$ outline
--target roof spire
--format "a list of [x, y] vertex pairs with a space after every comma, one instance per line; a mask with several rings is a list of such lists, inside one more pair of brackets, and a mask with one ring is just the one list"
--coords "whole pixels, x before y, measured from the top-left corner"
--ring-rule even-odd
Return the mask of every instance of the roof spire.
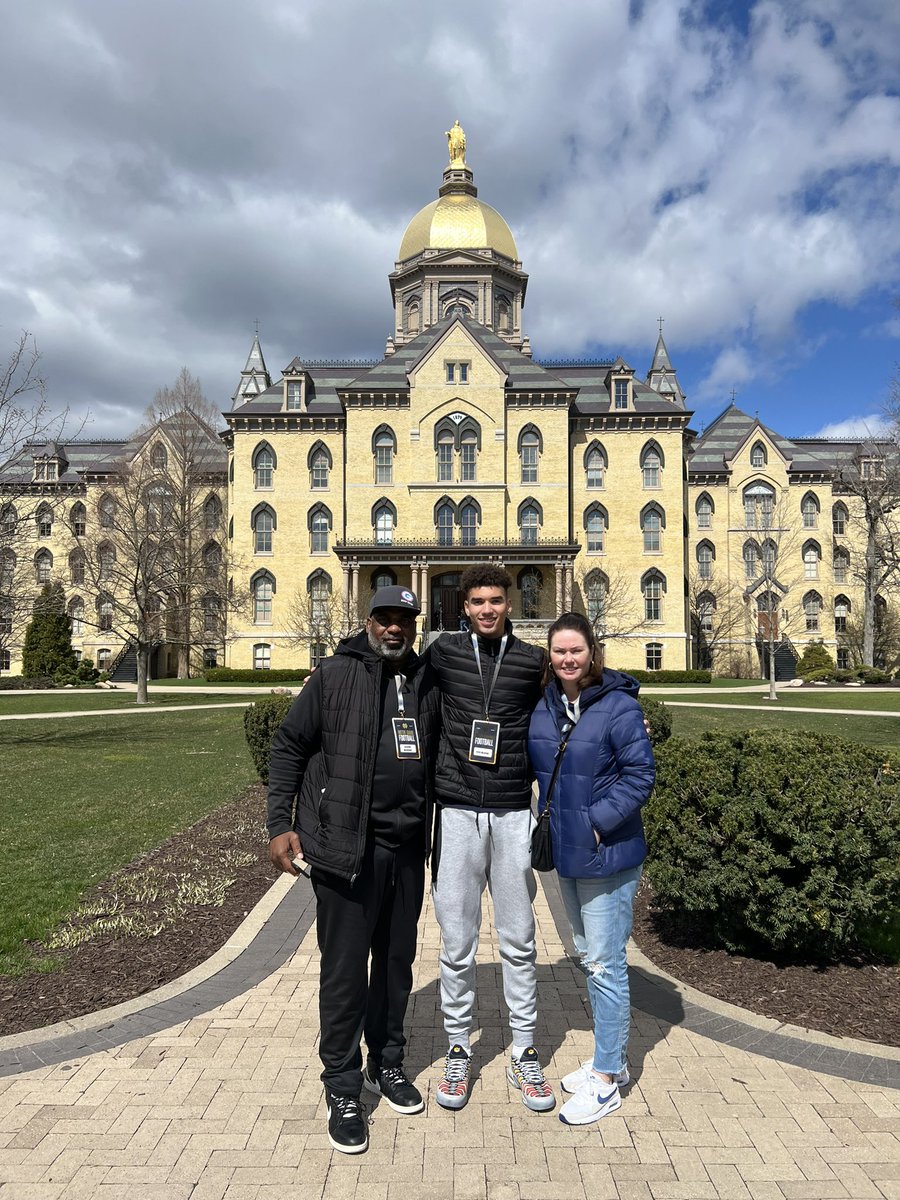
[[248, 399], [258, 395], [271, 386], [272, 382], [266, 366], [259, 339], [259, 320], [255, 319], [255, 336], [238, 384], [232, 396], [232, 409], [238, 407]]
[[649, 386], [668, 399], [684, 402], [685, 398], [669, 356], [662, 332], [662, 326], [665, 319], [659, 315], [658, 320], [659, 334], [650, 369], [646, 380]]

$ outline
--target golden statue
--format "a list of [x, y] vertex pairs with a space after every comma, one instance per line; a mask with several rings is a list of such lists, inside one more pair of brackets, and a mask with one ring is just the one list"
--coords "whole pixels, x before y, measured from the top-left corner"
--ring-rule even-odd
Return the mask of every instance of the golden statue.
[[450, 132], [446, 130], [451, 167], [465, 167], [466, 141], [466, 136], [457, 118]]

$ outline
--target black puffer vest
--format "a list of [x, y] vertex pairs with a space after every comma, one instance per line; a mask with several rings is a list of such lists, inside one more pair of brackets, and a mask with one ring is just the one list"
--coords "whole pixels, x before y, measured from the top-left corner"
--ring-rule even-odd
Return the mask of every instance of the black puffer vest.
[[[470, 634], [466, 633], [443, 634], [426, 652], [438, 678], [441, 694], [442, 729], [434, 789], [438, 805], [514, 809], [530, 807], [533, 775], [527, 755], [527, 736], [531, 714], [540, 698], [544, 651], [515, 637], [507, 621], [508, 641], [490, 703], [490, 719], [501, 724], [498, 763], [492, 767], [468, 761], [472, 721], [484, 717], [484, 695]], [[494, 659], [481, 655], [485, 681], [488, 686], [494, 667]]]

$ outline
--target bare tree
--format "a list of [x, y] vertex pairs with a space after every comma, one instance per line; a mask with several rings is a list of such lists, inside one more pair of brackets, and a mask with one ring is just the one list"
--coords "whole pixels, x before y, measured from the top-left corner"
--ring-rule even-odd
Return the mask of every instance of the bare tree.
[[743, 628], [745, 617], [743, 595], [733, 581], [712, 565], [695, 568], [690, 577], [688, 597], [692, 631], [698, 654], [698, 666], [703, 667], [712, 667], [719, 652], [731, 643], [736, 633]]
[[322, 572], [317, 572], [290, 597], [285, 628], [288, 634], [286, 641], [291, 647], [306, 649], [312, 659], [321, 653], [322, 648], [333, 654], [343, 636], [361, 631], [364, 626], [367, 614], [367, 605], [360, 596], [348, 619], [341, 595], [332, 590], [329, 578]]
[[32, 564], [24, 561], [0, 533], [0, 673], [7, 669], [12, 658], [17, 657], [22, 647], [27, 620], [36, 590], [35, 574]]
[[[774, 490], [770, 496], [761, 494], [745, 503], [745, 524], [748, 530], [748, 538], [745, 544], [745, 563], [748, 574], [748, 583], [743, 594], [746, 601], [755, 603], [757, 618], [757, 641], [764, 646], [769, 686], [768, 700], [777, 701], [776, 678], [776, 651], [785, 641], [790, 627], [795, 621], [796, 606], [790, 608], [786, 602], [789, 594], [798, 587], [804, 574], [799, 548], [800, 535], [788, 512], [786, 491], [776, 500]], [[756, 548], [756, 557], [752, 569], [746, 554], [747, 545]], [[817, 577], [819, 568], [816, 562], [815, 575], [810, 574], [810, 579]]]
[[573, 607], [586, 615], [591, 622], [598, 641], [605, 642], [631, 635], [645, 624], [643, 609], [633, 581], [620, 568], [610, 567], [609, 572], [596, 567], [585, 571], [577, 579], [576, 594], [573, 598]]

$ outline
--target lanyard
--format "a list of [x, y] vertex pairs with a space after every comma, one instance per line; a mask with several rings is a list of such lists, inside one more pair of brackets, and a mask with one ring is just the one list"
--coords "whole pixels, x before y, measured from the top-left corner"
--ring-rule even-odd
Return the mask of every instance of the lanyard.
[[501, 642], [489, 688], [485, 690], [485, 685], [478, 643], [477, 634], [471, 634], [476, 662], [481, 682], [484, 704], [484, 713], [485, 719], [489, 719], [489, 705], [508, 641], [508, 634], [504, 634]]
[[394, 675], [394, 680], [397, 692], [398, 713], [401, 717], [405, 717], [405, 706], [402, 691], [403, 686], [405, 682], [405, 676], [399, 672]]

